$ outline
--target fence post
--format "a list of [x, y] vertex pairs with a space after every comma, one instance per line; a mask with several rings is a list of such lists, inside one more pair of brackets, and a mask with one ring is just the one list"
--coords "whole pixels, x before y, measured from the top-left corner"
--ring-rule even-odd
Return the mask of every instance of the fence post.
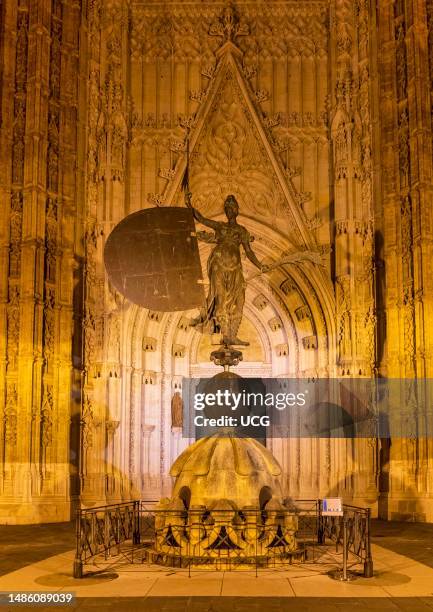
[[76, 554], [74, 559], [73, 572], [73, 578], [82, 578], [83, 576], [82, 546], [81, 527], [81, 516], [80, 509], [78, 509], [76, 515]]
[[323, 522], [322, 509], [322, 500], [318, 499], [317, 501], [318, 519], [318, 544], [324, 544], [325, 542], [325, 535]]
[[347, 537], [347, 516], [343, 514], [343, 559], [342, 578], [343, 582], [348, 580], [347, 571], [347, 560], [348, 556]]
[[347, 564], [348, 560], [348, 542], [347, 525], [348, 519], [346, 514], [344, 513], [342, 517], [338, 517], [343, 520], [339, 522], [341, 526], [342, 523], [342, 569], [336, 569], [330, 573], [330, 577], [336, 580], [344, 582], [350, 581], [356, 578], [356, 575], [351, 572], [348, 572]]
[[135, 545], [139, 545], [140, 543], [140, 501], [134, 501], [134, 521], [133, 540], [133, 544]]
[[111, 555], [110, 546], [110, 528], [108, 511], [106, 509], [104, 512], [104, 550], [105, 552], [104, 557], [106, 561]]
[[[118, 507], [115, 513], [116, 521], [116, 530], [117, 550], [117, 554], [120, 555], [121, 551], [121, 536], [120, 538], [121, 524], [122, 518], [121, 511]], [[125, 519], [125, 514], [123, 519], [124, 521]]]
[[366, 526], [366, 559], [364, 563], [364, 577], [368, 578], [373, 577], [373, 562], [371, 550], [371, 509], [367, 507]]

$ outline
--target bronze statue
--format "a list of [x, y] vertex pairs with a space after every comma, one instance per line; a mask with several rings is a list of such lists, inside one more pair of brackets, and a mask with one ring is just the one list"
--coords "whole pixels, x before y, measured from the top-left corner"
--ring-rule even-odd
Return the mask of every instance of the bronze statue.
[[238, 345], [248, 346], [248, 342], [240, 340], [237, 335], [242, 316], [245, 297], [245, 288], [246, 284], [243, 274], [240, 249], [242, 246], [249, 260], [262, 272], [266, 272], [269, 268], [260, 262], [251, 247], [252, 238], [246, 228], [237, 223], [237, 217], [239, 213], [239, 207], [234, 195], [228, 195], [223, 206], [228, 222], [215, 221], [205, 217], [196, 209], [191, 206], [191, 194], [187, 194], [186, 203], [192, 209], [195, 220], [214, 230], [214, 235], [207, 232], [197, 232], [197, 237], [202, 240], [216, 244], [207, 262], [207, 268], [210, 286], [205, 307], [197, 318], [193, 320], [190, 324], [210, 333], [221, 333], [223, 337], [223, 344], [227, 346]]

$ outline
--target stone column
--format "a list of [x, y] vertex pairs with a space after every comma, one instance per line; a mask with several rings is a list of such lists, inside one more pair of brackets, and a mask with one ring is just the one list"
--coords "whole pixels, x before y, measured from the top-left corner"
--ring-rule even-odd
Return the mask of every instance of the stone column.
[[[401, 405], [408, 407], [408, 417], [414, 415], [424, 398], [408, 386], [408, 380], [431, 377], [432, 351], [432, 315], [433, 285], [431, 269], [433, 242], [431, 201], [432, 197], [432, 132], [431, 128], [432, 42], [432, 3], [426, 0], [406, 1], [399, 2], [383, 1], [378, 10], [380, 87], [379, 100], [382, 109], [380, 126], [383, 209], [379, 219], [382, 244], [382, 257], [381, 286], [387, 287], [381, 305], [386, 323], [386, 334], [382, 339], [381, 370], [389, 377], [406, 379], [407, 394], [401, 398]], [[383, 466], [385, 490], [381, 494], [380, 513], [385, 518], [403, 518], [431, 520], [433, 513], [431, 494], [425, 476], [428, 472], [432, 447], [427, 438], [418, 437], [415, 430], [405, 438], [393, 440]]]
[[182, 437], [182, 427], [172, 427], [171, 430], [172, 434], [171, 455], [171, 465], [176, 460], [181, 451], [180, 444]]
[[[3, 395], [2, 439], [5, 477], [0, 500], [0, 518], [12, 522], [68, 521], [71, 508], [71, 490], [70, 473], [77, 470], [77, 436], [71, 434], [77, 426], [73, 408], [71, 380], [71, 373], [78, 364], [72, 357], [72, 339], [78, 326], [73, 317], [74, 282], [77, 226], [77, 114], [79, 5], [72, 0], [50, 2], [39, 0], [6, 7], [2, 27], [6, 27], [2, 52], [2, 157], [1, 162], [2, 188], [6, 210], [0, 231], [1, 301], [3, 308], [0, 324], [4, 326], [3, 343], [0, 348], [0, 391]], [[8, 261], [4, 256], [6, 244], [9, 251]], [[16, 40], [7, 39], [10, 33]]]
[[141, 427], [142, 440], [141, 455], [141, 477], [142, 487], [141, 498], [144, 499], [153, 498], [154, 491], [151, 489], [150, 458], [150, 438], [152, 433], [155, 429], [155, 425], [150, 425], [142, 424]]
[[120, 501], [119, 490], [119, 482], [118, 469], [115, 464], [115, 455], [116, 455], [114, 446], [115, 438], [115, 434], [119, 427], [119, 421], [110, 420], [105, 423], [106, 435], [106, 462], [107, 468], [106, 487], [107, 503], [115, 503]]

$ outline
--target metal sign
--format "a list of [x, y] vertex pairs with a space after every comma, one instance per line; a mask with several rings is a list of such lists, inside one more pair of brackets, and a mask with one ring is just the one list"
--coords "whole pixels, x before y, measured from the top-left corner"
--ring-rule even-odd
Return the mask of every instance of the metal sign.
[[187, 310], [203, 306], [204, 302], [203, 286], [200, 282], [202, 273], [192, 211], [186, 208], [174, 207], [143, 209], [126, 217], [114, 228], [107, 240], [104, 253], [105, 266], [110, 280], [116, 289], [132, 302], [140, 306], [163, 312]]
[[326, 498], [322, 500], [322, 516], [343, 516], [343, 509], [342, 498]]

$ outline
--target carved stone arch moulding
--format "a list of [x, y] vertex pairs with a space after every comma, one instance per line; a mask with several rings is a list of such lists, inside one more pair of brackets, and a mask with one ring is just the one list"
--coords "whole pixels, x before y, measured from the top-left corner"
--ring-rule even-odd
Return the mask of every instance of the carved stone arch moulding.
[[255, 295], [263, 295], [268, 302], [268, 308], [261, 311], [256, 308], [252, 309], [255, 317], [260, 323], [263, 328], [263, 332], [269, 344], [271, 354], [275, 347], [276, 342], [270, 329], [268, 323], [269, 317], [276, 316], [283, 324], [281, 333], [284, 337], [285, 342], [289, 343], [294, 350], [293, 355], [297, 351], [298, 339], [291, 313], [287, 306], [277, 299], [274, 290], [274, 286], [269, 283], [266, 279], [259, 279], [253, 282], [251, 288]]
[[332, 332], [329, 328], [325, 315], [326, 308], [322, 304], [317, 292], [313, 284], [309, 279], [305, 271], [303, 270], [298, 270], [299, 280], [298, 286], [302, 292], [305, 300], [309, 307], [311, 312], [314, 324], [314, 332], [316, 333], [326, 340], [326, 345], [328, 347], [329, 337]]
[[[287, 296], [282, 288], [283, 283], [290, 283], [291, 287], [300, 294], [303, 303], [307, 304], [311, 312], [315, 333], [324, 340], [321, 344], [322, 349], [328, 347], [331, 352], [335, 339], [335, 301], [331, 281], [325, 269], [319, 268], [310, 264], [306, 268], [305, 264], [301, 266], [290, 265], [277, 268], [277, 278], [281, 277], [278, 282], [272, 277], [272, 292], [287, 306]], [[275, 261], [286, 252], [291, 252], [293, 247], [284, 235], [273, 228], [264, 226], [254, 219], [249, 219], [248, 226], [253, 234], [264, 230], [265, 235], [258, 239], [255, 247], [258, 253], [268, 261]], [[260, 278], [263, 286], [270, 282], [266, 275]], [[331, 353], [327, 358], [330, 364]], [[293, 311], [290, 316], [295, 317]]]
[[125, 327], [126, 331], [124, 341], [130, 347], [131, 361], [131, 365], [136, 368], [143, 368], [144, 364], [143, 362], [142, 347], [143, 330], [144, 330], [147, 317], [147, 310], [136, 305], [133, 303], [125, 314], [127, 321], [125, 321]]
[[[333, 345], [332, 329], [329, 329], [325, 315], [326, 305], [324, 308], [312, 283], [309, 282], [305, 273], [299, 269], [295, 271], [291, 269], [290, 274], [285, 272], [280, 283], [272, 287], [272, 291], [278, 301], [286, 308], [295, 329], [304, 320], [309, 319], [311, 323], [312, 334], [316, 336], [318, 340], [318, 350], [322, 351], [321, 358], [321, 362], [325, 361], [324, 357], [326, 354], [326, 365], [330, 365], [330, 360], [329, 347]], [[299, 295], [298, 306], [289, 308], [290, 295], [288, 295], [287, 283], [290, 283], [290, 293], [296, 292]], [[297, 342], [299, 346], [301, 341], [297, 333]]]
[[264, 319], [260, 317], [252, 307], [250, 302], [245, 303], [245, 312], [248, 319], [255, 327], [261, 342], [264, 352], [264, 363], [271, 363], [272, 359], [272, 339], [265, 324]]

